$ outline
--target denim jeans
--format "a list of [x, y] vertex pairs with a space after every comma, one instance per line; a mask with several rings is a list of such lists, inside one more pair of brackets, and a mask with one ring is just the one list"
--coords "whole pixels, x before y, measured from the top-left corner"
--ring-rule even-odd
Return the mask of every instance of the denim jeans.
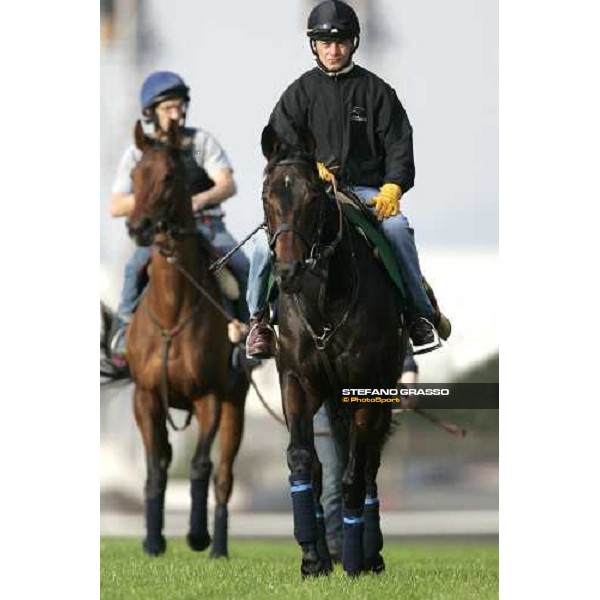
[[[142, 291], [138, 284], [141, 276], [151, 256], [151, 247], [137, 247], [125, 267], [124, 280], [118, 311], [119, 317], [125, 322], [129, 321], [139, 301]], [[202, 233], [219, 254], [225, 254], [238, 244], [227, 230], [221, 218], [212, 217], [208, 219], [197, 219], [196, 223], [198, 231]], [[248, 280], [250, 265], [248, 258], [240, 248], [230, 258], [227, 264], [238, 281], [240, 288], [240, 298], [237, 303], [238, 304], [237, 317], [244, 322], [248, 322], [248, 311], [246, 301]]]
[[[392, 248], [400, 266], [406, 285], [409, 303], [410, 317], [421, 316], [433, 322], [434, 318], [434, 310], [423, 286], [417, 250], [414, 239], [414, 233], [404, 213], [382, 220], [381, 227]], [[262, 229], [254, 238], [254, 243], [251, 253], [247, 300], [251, 317], [259, 314], [266, 308], [269, 276], [271, 265], [271, 255], [266, 234]], [[376, 188], [362, 187], [354, 187], [353, 190], [365, 203], [380, 192]]]
[[342, 512], [342, 490], [341, 483], [343, 472], [343, 466], [341, 456], [336, 443], [332, 435], [325, 405], [322, 405], [315, 415], [313, 421], [315, 436], [315, 447], [322, 466], [322, 492], [321, 501], [324, 511], [326, 535], [329, 549], [341, 555], [343, 531]]

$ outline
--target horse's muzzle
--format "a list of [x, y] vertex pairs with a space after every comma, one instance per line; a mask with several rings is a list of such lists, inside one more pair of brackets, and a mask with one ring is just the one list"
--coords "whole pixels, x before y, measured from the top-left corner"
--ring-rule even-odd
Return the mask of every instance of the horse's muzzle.
[[300, 277], [303, 271], [301, 262], [297, 261], [290, 263], [275, 263], [274, 268], [274, 277], [278, 285], [283, 292], [295, 292], [299, 291]]
[[139, 222], [135, 224], [128, 220], [127, 223], [128, 235], [134, 240], [137, 245], [146, 247], [152, 245], [154, 236], [154, 222], [149, 217], [143, 217]]

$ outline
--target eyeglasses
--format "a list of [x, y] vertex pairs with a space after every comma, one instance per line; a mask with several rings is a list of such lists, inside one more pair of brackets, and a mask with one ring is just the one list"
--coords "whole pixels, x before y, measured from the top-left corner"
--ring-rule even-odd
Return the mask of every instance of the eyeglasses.
[[167, 115], [171, 115], [175, 113], [178, 115], [185, 111], [185, 103], [181, 102], [172, 104], [160, 105], [156, 107], [156, 112], [160, 114]]

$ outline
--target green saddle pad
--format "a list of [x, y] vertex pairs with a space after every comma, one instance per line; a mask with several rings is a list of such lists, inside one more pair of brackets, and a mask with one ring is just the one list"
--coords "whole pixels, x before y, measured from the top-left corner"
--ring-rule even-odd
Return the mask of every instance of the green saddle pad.
[[358, 229], [365, 237], [367, 241], [376, 251], [376, 255], [385, 268], [400, 294], [403, 304], [406, 305], [406, 286], [399, 266], [393, 251], [390, 245], [382, 231], [376, 224], [357, 207], [347, 201], [342, 201], [341, 204], [343, 212], [348, 221]]

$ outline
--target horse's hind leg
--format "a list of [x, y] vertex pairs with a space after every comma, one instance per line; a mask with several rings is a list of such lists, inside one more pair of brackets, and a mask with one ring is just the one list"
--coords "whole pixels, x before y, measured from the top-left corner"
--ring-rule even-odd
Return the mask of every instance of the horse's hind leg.
[[165, 552], [166, 548], [166, 541], [162, 534], [164, 519], [164, 500], [167, 482], [167, 472], [172, 456], [171, 448], [168, 441], [168, 436], [164, 414], [157, 398], [152, 393], [136, 388], [134, 395], [134, 411], [137, 424], [142, 436], [146, 452], [147, 474], [145, 489], [145, 507], [146, 537], [143, 543], [144, 550], [148, 555], [157, 556]]
[[198, 439], [196, 449], [191, 462], [191, 499], [192, 499], [189, 531], [187, 535], [187, 542], [190, 548], [195, 551], [202, 551], [210, 545], [211, 540], [207, 526], [207, 500], [212, 464], [210, 460], [210, 451], [218, 427], [220, 412], [220, 405], [215, 394], [209, 394], [195, 400], [193, 404], [198, 426]]
[[239, 449], [243, 433], [245, 396], [247, 389], [245, 378], [236, 385], [233, 392], [222, 405], [219, 431], [220, 449], [219, 464], [215, 476], [215, 494], [216, 502], [213, 545], [211, 551], [211, 558], [228, 557], [227, 539], [228, 519], [228, 510], [227, 506], [232, 492], [233, 484], [233, 465]]

